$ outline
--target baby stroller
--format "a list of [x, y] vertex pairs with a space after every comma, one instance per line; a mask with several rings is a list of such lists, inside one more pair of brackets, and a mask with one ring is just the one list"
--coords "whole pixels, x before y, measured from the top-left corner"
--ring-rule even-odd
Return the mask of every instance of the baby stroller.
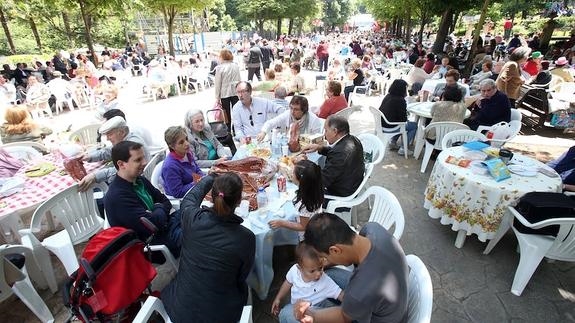
[[206, 111], [206, 119], [212, 131], [220, 143], [225, 146], [230, 148], [232, 155], [235, 155], [236, 149], [230, 129], [229, 125], [232, 123], [228, 122], [228, 117], [224, 111], [221, 107], [218, 106], [213, 109]]
[[81, 256], [79, 269], [70, 276], [65, 284], [63, 291], [64, 305], [69, 308], [71, 315], [67, 322], [71, 322], [74, 317], [85, 323], [92, 322], [131, 322], [141, 307], [141, 302], [151, 293], [150, 284], [156, 275], [156, 271], [144, 252], [144, 247], [148, 245], [151, 238], [145, 243], [138, 239], [137, 235], [134, 231], [120, 227], [112, 227], [97, 234], [89, 241]]

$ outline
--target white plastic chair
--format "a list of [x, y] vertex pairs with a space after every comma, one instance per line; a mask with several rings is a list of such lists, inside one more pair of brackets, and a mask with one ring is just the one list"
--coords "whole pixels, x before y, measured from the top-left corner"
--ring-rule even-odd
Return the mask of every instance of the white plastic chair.
[[[165, 192], [161, 175], [163, 164], [163, 160], [159, 162], [158, 162], [154, 168], [151, 176], [150, 181], [154, 187], [155, 187], [163, 193], [165, 194]], [[172, 207], [177, 211], [180, 207], [180, 199], [167, 195], [166, 195], [172, 204]]]
[[522, 113], [517, 109], [511, 109], [510, 120], [510, 121], [514, 121], [515, 120], [521, 122], [522, 120]]
[[468, 126], [461, 123], [453, 122], [439, 122], [435, 123], [430, 123], [427, 127], [423, 127], [420, 131], [426, 132], [432, 129], [435, 129], [436, 140], [434, 145], [425, 139], [422, 140], [425, 142], [425, 151], [422, 162], [420, 170], [421, 173], [424, 173], [431, 157], [431, 155], [434, 149], [442, 150], [442, 141], [444, 136], [448, 133], [455, 130], [462, 129], [469, 129]]
[[[352, 208], [361, 204], [368, 198], [373, 197], [373, 204], [368, 222], [376, 222], [380, 224], [385, 228], [389, 230], [393, 225], [394, 227], [393, 235], [398, 241], [401, 237], [404, 230], [405, 222], [404, 216], [401, 205], [393, 193], [383, 187], [377, 186], [370, 186], [364, 193], [349, 201], [330, 201], [325, 212], [335, 213], [336, 209], [341, 208]], [[347, 218], [345, 214], [338, 214], [346, 223], [351, 224], [351, 218]]]
[[442, 145], [442, 151], [453, 146], [453, 143], [458, 142], [484, 141], [488, 141], [484, 134], [468, 129], [461, 129], [459, 130], [455, 130], [447, 134], [443, 137], [441, 145]]
[[2, 145], [2, 148], [13, 147], [19, 147], [23, 146], [27, 147], [31, 147], [35, 149], [41, 153], [47, 153], [48, 151], [47, 147], [43, 144], [39, 142], [29, 141], [18, 141], [20, 142], [16, 142], [6, 143]]
[[[36, 315], [41, 322], [54, 322], [54, 317], [46, 305], [33, 286], [28, 275], [28, 271], [32, 272], [34, 271], [39, 272], [35, 261], [31, 249], [21, 245], [2, 245], [0, 248], [0, 303], [14, 294]], [[19, 254], [25, 257], [24, 267], [20, 269], [4, 257], [10, 254]], [[13, 275], [18, 276], [14, 282], [7, 282], [5, 276], [6, 272], [10, 272]]]
[[363, 133], [356, 136], [360, 141], [363, 147], [364, 154], [367, 153], [372, 153], [372, 158], [371, 163], [375, 165], [379, 164], [383, 160], [385, 153], [385, 146], [381, 139], [375, 135], [367, 133]]
[[[103, 219], [98, 215], [92, 187], [81, 193], [77, 183], [50, 198], [39, 206], [34, 213], [31, 220], [30, 228], [19, 230], [20, 235], [28, 240], [36, 258], [46, 276], [49, 285], [54, 293], [57, 289], [56, 280], [51, 262], [44, 262], [39, 259], [45, 255], [39, 250], [41, 246], [55, 254], [64, 266], [68, 275], [77, 270], [79, 266], [73, 246], [86, 241], [103, 228]], [[61, 223], [64, 229], [45, 238], [40, 242], [34, 234], [42, 231], [42, 221], [45, 217], [50, 229], [54, 230], [54, 223]], [[24, 246], [28, 244], [23, 241]]]
[[[358, 187], [355, 192], [347, 196], [336, 196], [327, 194], [323, 197], [327, 200], [330, 200], [327, 205], [327, 208], [329, 208], [331, 203], [340, 202], [345, 202], [350, 201], [357, 197], [365, 186], [368, 180], [371, 176], [374, 166], [372, 163], [366, 163], [365, 166], [364, 178]], [[351, 225], [356, 225], [356, 217], [351, 214], [342, 215], [341, 217], [350, 219]]]
[[26, 163], [38, 158], [42, 158], [42, 154], [34, 148], [30, 146], [7, 146], [2, 146], [5, 150], [7, 152], [13, 157]]
[[352, 102], [354, 98], [362, 96], [368, 96], [370, 92], [370, 90], [369, 85], [364, 85], [360, 86], [355, 86], [353, 92], [350, 93], [348, 103], [348, 107], [352, 107]]
[[410, 269], [408, 284], [408, 323], [429, 323], [431, 320], [433, 305], [433, 289], [430, 275], [425, 265], [417, 255], [407, 255], [406, 257], [407, 263]]
[[[377, 136], [381, 138], [386, 148], [392, 138], [401, 134], [403, 143], [407, 146], [408, 141], [407, 136], [406, 126], [407, 122], [392, 122], [388, 121], [383, 113], [378, 109], [374, 107], [370, 106], [370, 111], [374, 117], [375, 127], [377, 132]], [[382, 117], [386, 123], [394, 126], [390, 128], [385, 128], [381, 126], [381, 121]], [[408, 150], [404, 148], [404, 155], [407, 160], [408, 157]]]
[[[170, 323], [172, 322], [167, 313], [163, 304], [161, 300], [153, 296], [148, 296], [137, 315], [131, 323], [147, 323], [151, 316], [154, 312], [158, 313], [163, 319], [165, 323]], [[239, 323], [252, 323], [252, 306], [248, 305], [243, 307], [242, 314]]]
[[[554, 218], [545, 220], [535, 223], [531, 223], [527, 220], [513, 207], [509, 206], [506, 214], [501, 223], [502, 228], [499, 229], [497, 236], [492, 239], [483, 254], [488, 254], [499, 241], [506, 231], [511, 227], [516, 235], [519, 244], [520, 254], [520, 260], [516, 271], [511, 289], [511, 293], [520, 297], [527, 284], [537, 268], [542, 259], [546, 258], [563, 261], [575, 262], [575, 218]], [[559, 225], [559, 231], [556, 237], [547, 235], [527, 234], [519, 232], [513, 225], [514, 217], [523, 225], [532, 229], [539, 229], [553, 225]]]
[[162, 150], [154, 155], [151, 159], [146, 165], [143, 171], [143, 176], [151, 182], [152, 180], [152, 174], [158, 163], [162, 162], [165, 158], [165, 152]]
[[102, 124], [91, 124], [82, 127], [76, 130], [70, 134], [69, 139], [72, 143], [73, 142], [77, 143], [81, 145], [92, 145], [97, 144], [98, 131]]

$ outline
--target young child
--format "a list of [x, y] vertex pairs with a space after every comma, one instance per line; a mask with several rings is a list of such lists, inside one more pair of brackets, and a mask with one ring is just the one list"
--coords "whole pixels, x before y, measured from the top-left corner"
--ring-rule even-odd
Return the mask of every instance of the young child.
[[[298, 300], [302, 299], [311, 302], [312, 306], [321, 307], [327, 307], [336, 305], [328, 299], [336, 299], [340, 301], [343, 299], [343, 291], [328, 275], [323, 274], [323, 264], [316, 251], [311, 247], [302, 242], [296, 247], [296, 257], [297, 263], [292, 266], [286, 275], [286, 279], [283, 283], [273, 302], [271, 312], [275, 315], [279, 315], [280, 323], [296, 321], [293, 315], [293, 305]], [[291, 304], [286, 305], [280, 312], [280, 302], [285, 297], [288, 292], [291, 292]]]
[[310, 217], [322, 211], [322, 205], [324, 201], [324, 194], [321, 173], [321, 168], [316, 164], [308, 160], [302, 160], [295, 163], [294, 170], [295, 183], [299, 185], [293, 202], [295, 208], [299, 213], [297, 222], [293, 222], [284, 220], [273, 220], [269, 222], [270, 227], [274, 229], [281, 227], [296, 231], [298, 231], [300, 241], [302, 241], [304, 232]]

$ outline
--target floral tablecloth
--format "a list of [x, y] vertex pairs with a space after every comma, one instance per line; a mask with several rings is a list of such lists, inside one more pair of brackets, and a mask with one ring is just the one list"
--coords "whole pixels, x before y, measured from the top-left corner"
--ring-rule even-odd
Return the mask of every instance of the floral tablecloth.
[[[560, 192], [562, 183], [560, 177], [552, 178], [539, 173], [535, 176], [529, 177], [512, 174], [510, 178], [497, 182], [488, 174], [479, 174], [475, 172], [473, 167], [465, 168], [444, 162], [448, 156], [463, 157], [466, 148], [460, 147], [452, 147], [442, 152], [438, 157], [425, 190], [424, 207], [429, 210], [428, 215], [433, 218], [440, 218], [443, 225], [451, 225], [454, 231], [465, 230], [467, 235], [476, 234], [481, 242], [493, 238], [509, 205], [514, 205], [520, 197], [529, 192], [537, 191], [542, 192]], [[528, 157], [516, 154], [511, 162], [529, 167], [545, 167], [542, 163]]]

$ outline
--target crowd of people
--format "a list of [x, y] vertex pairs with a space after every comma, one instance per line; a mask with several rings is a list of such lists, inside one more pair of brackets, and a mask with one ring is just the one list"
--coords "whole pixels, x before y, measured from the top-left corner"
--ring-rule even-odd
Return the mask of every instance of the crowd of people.
[[[241, 225], [243, 219], [234, 213], [242, 198], [242, 180], [236, 173], [214, 174], [204, 170], [232, 158], [238, 146], [264, 140], [275, 129], [295, 137], [306, 134], [324, 134], [325, 144], [306, 144], [298, 149], [304, 153], [318, 152], [321, 157], [317, 164], [300, 155], [294, 160], [293, 177], [297, 188], [293, 204], [298, 213], [295, 221], [273, 220], [268, 223], [272, 229], [283, 228], [299, 232], [300, 243], [296, 249], [296, 263], [290, 269], [269, 310], [283, 322], [404, 322], [407, 316], [407, 287], [408, 271], [404, 252], [398, 241], [378, 223], [367, 223], [357, 234], [339, 217], [323, 211], [328, 201], [326, 195], [347, 196], [354, 193], [364, 179], [365, 164], [362, 144], [350, 131], [349, 120], [336, 114], [347, 106], [349, 97], [356, 87], [368, 85], [373, 75], [383, 75], [386, 68], [401, 63], [414, 64], [404, 78], [393, 80], [380, 104], [382, 128], [392, 128], [392, 122], [406, 122], [407, 143], [399, 143], [396, 136], [389, 145], [403, 154], [415, 138], [417, 124], [408, 120], [406, 97], [412, 95], [433, 102], [431, 123], [452, 121], [466, 124], [472, 129], [509, 120], [522, 83], [538, 83], [543, 72], [573, 82], [573, 72], [567, 57], [558, 57], [549, 71], [543, 66], [540, 52], [511, 39], [509, 56], [502, 65], [494, 57], [494, 46], [490, 40], [481, 49], [476, 72], [468, 79], [469, 95], [462, 81], [456, 56], [464, 51], [463, 42], [447, 43], [443, 53], [430, 53], [421, 42], [409, 45], [382, 34], [359, 34], [352, 37], [343, 34], [274, 40], [256, 39], [225, 43], [206, 69], [214, 85], [215, 105], [223, 110], [222, 119], [230, 136], [220, 137], [207, 125], [203, 111], [193, 107], [183, 116], [181, 124], [165, 128], [164, 139], [169, 150], [161, 170], [163, 192], [142, 175], [150, 154], [152, 141], [144, 126], [128, 124], [118, 99], [118, 86], [112, 84], [100, 85], [95, 66], [83, 54], [67, 60], [58, 53], [42, 72], [39, 66], [31, 73], [20, 63], [14, 71], [6, 66], [0, 80], [1, 98], [10, 98], [1, 132], [2, 141], [39, 141], [51, 131], [34, 124], [29, 114], [39, 111], [49, 113], [50, 82], [70, 82], [61, 78], [81, 77], [87, 87], [100, 89], [103, 98], [97, 109], [97, 118], [103, 122], [98, 132], [112, 145], [83, 154], [83, 160], [112, 162], [110, 166], [86, 175], [79, 183], [81, 190], [91, 189], [94, 183], [107, 183], [109, 188], [101, 204], [110, 225], [131, 228], [144, 241], [153, 233], [138, 219], [145, 216], [159, 229], [151, 243], [165, 244], [174, 256], [179, 257], [179, 271], [173, 280], [162, 292], [162, 298], [173, 322], [237, 322], [248, 297], [247, 278], [254, 264], [256, 250], [254, 233]], [[189, 86], [188, 78], [197, 81], [192, 73], [170, 73], [179, 69], [198, 68], [198, 56], [190, 58], [189, 63], [179, 62], [162, 51], [152, 60], [140, 47], [120, 57], [136, 75], [145, 73], [161, 97], [167, 97], [174, 86]], [[314, 112], [305, 95], [308, 88], [301, 74], [302, 66], [309, 67], [310, 56], [326, 80], [325, 100]], [[427, 79], [444, 79], [442, 85], [427, 93], [419, 93]], [[556, 169], [561, 173], [571, 168], [571, 149]], [[26, 107], [13, 105], [19, 100], [16, 87], [24, 88]], [[180, 209], [174, 211], [169, 198], [181, 199]], [[245, 64], [248, 74], [247, 80], [241, 80], [240, 71]], [[202, 206], [202, 202], [209, 193], [213, 206]], [[424, 139], [435, 142], [435, 133], [427, 132]], [[352, 273], [334, 265], [356, 266]], [[281, 306], [289, 293], [290, 304]], [[47, 83], [39, 82], [38, 72]], [[254, 76], [260, 81], [253, 87]], [[473, 111], [465, 118], [467, 108]], [[14, 79], [14, 89], [8, 85]]]

